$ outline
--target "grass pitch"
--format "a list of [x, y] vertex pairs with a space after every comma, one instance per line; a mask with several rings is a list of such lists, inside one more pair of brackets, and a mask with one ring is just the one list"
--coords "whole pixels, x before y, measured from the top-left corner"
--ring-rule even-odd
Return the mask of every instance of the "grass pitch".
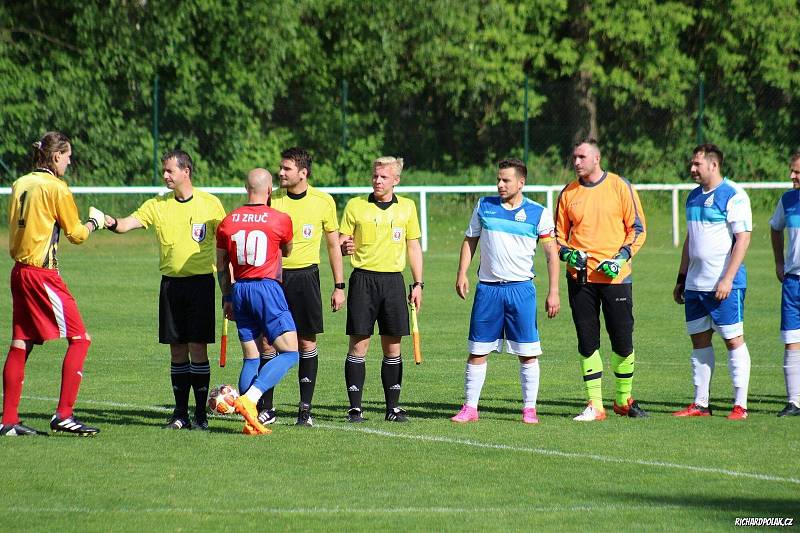
[[[726, 420], [732, 393], [723, 345], [716, 339], [717, 371], [712, 383], [712, 419], [674, 419], [669, 413], [691, 402], [690, 348], [680, 308], [670, 299], [680, 252], [671, 246], [668, 215], [649, 204], [649, 240], [634, 261], [637, 371], [633, 394], [652, 416], [644, 421], [611, 416], [603, 423], [581, 424], [570, 420], [585, 406], [576, 345], [563, 278], [561, 282], [562, 312], [554, 321], [539, 315], [543, 348], [538, 427], [522, 425], [518, 365], [515, 357], [492, 355], [482, 397], [480, 422], [461, 426], [448, 421], [461, 405], [470, 303], [460, 301], [453, 290], [459, 245], [473, 202], [443, 198], [432, 203], [430, 248], [425, 257], [425, 295], [420, 316], [425, 362], [414, 367], [409, 343], [404, 345], [406, 360], [402, 402], [413, 419], [407, 425], [384, 423], [379, 348], [375, 342], [367, 358], [366, 423], [354, 427], [343, 421], [347, 403], [343, 377], [345, 312], [325, 314], [327, 333], [319, 337], [320, 369], [314, 407], [315, 429], [293, 427], [298, 396], [294, 372], [278, 387], [275, 398], [280, 420], [270, 437], [241, 436], [242, 421], [234, 417], [213, 417], [210, 433], [159, 430], [172, 408], [167, 348], [157, 344], [157, 246], [153, 234], [141, 231], [123, 236], [101, 233], [79, 248], [61, 239], [62, 270], [94, 338], [75, 414], [103, 431], [93, 440], [61, 436], [0, 440], [4, 479], [0, 497], [1, 529], [54, 531], [101, 530], [208, 530], [228, 527], [243, 530], [467, 530], [482, 531], [575, 530], [722, 530], [732, 528], [735, 517], [800, 517], [800, 419], [777, 419], [774, 414], [785, 404], [781, 344], [778, 335], [780, 289], [772, 267], [766, 212], [756, 213], [753, 243], [747, 261], [749, 276], [744, 332], [752, 355], [749, 420], [737, 423]], [[35, 349], [28, 363], [21, 412], [27, 424], [44, 430], [57, 402], [64, 341], [53, 341]], [[227, 369], [215, 367], [218, 345], [212, 348], [212, 384], [238, 382], [238, 344], [231, 342]], [[613, 393], [609, 343], [604, 336], [600, 350], [606, 360], [604, 394], [609, 408]], [[0, 330], [10, 332], [10, 296], [0, 300]], [[323, 259], [323, 294], [329, 294], [331, 280]], [[1, 270], [7, 273], [12, 263], [3, 253]], [[536, 281], [541, 295], [547, 280]], [[538, 272], [546, 272], [539, 257]]]

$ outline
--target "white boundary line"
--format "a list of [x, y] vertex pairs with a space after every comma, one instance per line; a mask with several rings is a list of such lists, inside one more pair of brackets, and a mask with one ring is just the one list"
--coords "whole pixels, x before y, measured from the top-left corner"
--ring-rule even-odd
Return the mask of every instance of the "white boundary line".
[[[567, 452], [551, 449], [517, 446], [440, 436], [407, 434], [361, 427], [326, 424], [315, 424], [316, 428], [337, 431], [357, 432], [375, 436], [395, 438], [494, 450], [515, 452], [562, 458], [594, 461], [603, 463], [624, 464], [687, 471], [763, 481], [800, 485], [800, 478], [788, 477], [711, 467], [707, 467], [660, 461], [643, 460], [574, 452]], [[170, 408], [154, 406], [144, 406], [124, 403], [83, 399], [81, 403], [86, 404], [164, 412], [172, 412]], [[56, 398], [24, 396], [27, 400], [44, 401], [57, 401]]]
[[336, 426], [324, 424], [317, 424], [316, 427], [345, 431], [355, 431], [375, 435], [406, 439], [468, 446], [479, 448], [528, 453], [554, 457], [574, 459], [583, 459], [607, 463], [627, 464], [683, 470], [701, 473], [717, 474], [734, 477], [796, 484], [800, 485], [800, 479], [766, 474], [744, 472], [720, 468], [697, 466], [659, 461], [651, 461], [573, 452], [567, 452], [542, 448], [520, 447], [511, 445], [487, 443], [465, 439], [456, 439], [438, 436], [412, 435], [365, 428], [356, 428]]
[[474, 506], [469, 508], [451, 507], [390, 507], [385, 508], [317, 507], [282, 508], [250, 507], [243, 509], [200, 508], [182, 507], [132, 508], [128, 507], [105, 509], [82, 507], [50, 507], [46, 508], [14, 506], [2, 508], [5, 512], [29, 515], [34, 514], [68, 514], [72, 513], [101, 514], [138, 514], [142, 513], [155, 514], [172, 514], [179, 513], [197, 515], [230, 515], [253, 514], [264, 516], [279, 514], [295, 514], [314, 515], [333, 514], [384, 515], [422, 513], [440, 514], [487, 513], [522, 513], [526, 512], [547, 513], [602, 512], [613, 512], [633, 510], [651, 510], [672, 509], [684, 512], [686, 507], [672, 504], [634, 505], [609, 504], [596, 506], [578, 505], [531, 506], [487, 507]]

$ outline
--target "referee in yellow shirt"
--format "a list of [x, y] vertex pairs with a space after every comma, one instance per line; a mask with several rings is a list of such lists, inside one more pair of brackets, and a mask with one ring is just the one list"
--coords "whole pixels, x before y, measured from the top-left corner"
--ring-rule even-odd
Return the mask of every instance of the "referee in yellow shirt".
[[106, 216], [106, 226], [115, 233], [124, 233], [134, 229], [154, 227], [160, 246], [160, 269], [162, 276], [159, 301], [159, 343], [170, 345], [171, 359], [171, 379], [176, 405], [173, 414], [164, 427], [168, 429], [191, 429], [188, 412], [189, 390], [194, 389], [195, 403], [195, 429], [208, 430], [206, 406], [210, 377], [207, 344], [215, 342], [215, 282], [213, 274], [216, 260], [216, 247], [215, 238], [217, 226], [226, 215], [220, 200], [211, 194], [192, 188], [193, 162], [189, 154], [181, 150], [167, 152], [162, 158], [164, 183], [172, 192], [146, 201], [130, 216], [118, 219]]
[[403, 165], [403, 159], [392, 157], [380, 157], [373, 162], [372, 181], [373, 193], [366, 197], [357, 197], [349, 201], [343, 214], [340, 231], [343, 254], [350, 255], [353, 268], [347, 300], [347, 333], [349, 337], [349, 346], [345, 366], [345, 376], [350, 406], [347, 416], [348, 422], [360, 422], [364, 421], [361, 401], [365, 377], [365, 359], [376, 320], [379, 327], [383, 352], [381, 375], [386, 404], [386, 421], [404, 422], [408, 419], [404, 410], [399, 407], [402, 377], [401, 338], [410, 334], [403, 273], [407, 255], [413, 279], [407, 299], [420, 309], [422, 300], [423, 280], [423, 257], [419, 241], [420, 229], [414, 201], [394, 195], [394, 188], [399, 183]]
[[[271, 197], [271, 207], [288, 214], [292, 220], [294, 235], [292, 253], [283, 259], [283, 289], [297, 328], [299, 347], [298, 377], [300, 393], [300, 400], [296, 425], [312, 427], [311, 405], [315, 388], [318, 365], [317, 334], [324, 332], [319, 273], [320, 253], [320, 243], [324, 234], [334, 286], [330, 301], [332, 311], [336, 312], [343, 306], [345, 297], [341, 250], [339, 244], [339, 228], [335, 203], [331, 195], [318, 190], [308, 184], [311, 175], [312, 157], [305, 149], [292, 147], [282, 151], [279, 175], [282, 193]], [[259, 421], [263, 424], [273, 423], [276, 419], [273, 403], [273, 388], [263, 395], [259, 405]], [[275, 356], [274, 350], [270, 349], [260, 357], [262, 366]]]

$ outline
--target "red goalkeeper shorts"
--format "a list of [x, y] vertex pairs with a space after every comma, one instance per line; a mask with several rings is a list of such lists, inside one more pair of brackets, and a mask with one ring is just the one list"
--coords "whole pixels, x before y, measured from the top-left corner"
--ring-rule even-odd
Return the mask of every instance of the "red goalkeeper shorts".
[[36, 344], [41, 344], [45, 341], [58, 338], [69, 338], [86, 335], [86, 330], [76, 303], [58, 272], [54, 270], [16, 263], [11, 273], [11, 285], [13, 309], [12, 339], [31, 341]]

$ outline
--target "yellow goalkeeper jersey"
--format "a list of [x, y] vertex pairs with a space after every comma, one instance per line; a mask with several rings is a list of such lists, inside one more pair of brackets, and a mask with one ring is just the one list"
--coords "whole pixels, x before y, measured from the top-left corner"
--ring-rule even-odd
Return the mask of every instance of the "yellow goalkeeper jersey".
[[380, 209], [371, 193], [368, 197], [357, 197], [350, 200], [344, 209], [340, 233], [354, 236], [355, 252], [351, 257], [352, 267], [379, 272], [401, 272], [405, 269], [406, 259], [406, 241], [420, 239], [421, 233], [415, 205], [411, 199], [394, 196], [388, 208]]
[[329, 233], [339, 229], [335, 203], [331, 195], [309, 186], [307, 190], [299, 195], [295, 195], [284, 191], [272, 197], [271, 202], [272, 207], [289, 215], [294, 229], [292, 251], [289, 257], [283, 258], [283, 267], [288, 269], [301, 268], [320, 263], [320, 243], [324, 232]]
[[57, 250], [61, 230], [70, 242], [79, 244], [86, 240], [90, 232], [80, 220], [73, 196], [65, 181], [45, 171], [35, 171], [20, 178], [13, 182], [8, 211], [9, 243], [9, 253], [16, 262], [39, 267], [54, 269], [58, 269]]
[[183, 201], [177, 200], [172, 192], [146, 201], [132, 214], [146, 229], [152, 225], [157, 235], [160, 247], [160, 259], [159, 268], [162, 275], [173, 277], [184, 277], [215, 272], [216, 259], [216, 230], [226, 213], [219, 199], [212, 195], [194, 188], [192, 197]]

